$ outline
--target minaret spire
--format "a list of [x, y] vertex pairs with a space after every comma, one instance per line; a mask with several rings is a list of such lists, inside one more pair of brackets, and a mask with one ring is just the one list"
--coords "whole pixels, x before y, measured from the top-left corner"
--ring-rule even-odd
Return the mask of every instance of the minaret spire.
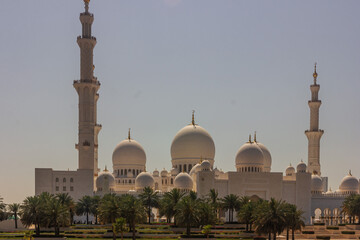
[[317, 64], [315, 63], [314, 67], [314, 71], [313, 75], [314, 81], [313, 85], [310, 86], [311, 94], [311, 99], [308, 103], [310, 110], [310, 129], [305, 131], [305, 133], [308, 139], [308, 172], [317, 174], [321, 176], [320, 165], [320, 140], [324, 132], [323, 130], [319, 129], [319, 109], [321, 105], [321, 100], [318, 99], [318, 93], [321, 85], [317, 84], [317, 80], [318, 74], [316, 70]]
[[78, 169], [90, 169], [94, 171], [94, 179], [98, 174], [98, 134], [101, 129], [101, 125], [97, 123], [97, 103], [99, 96], [98, 91], [100, 87], [100, 83], [93, 74], [94, 69], [93, 60], [93, 50], [96, 44], [96, 38], [92, 36], [91, 28], [94, 20], [94, 15], [89, 12], [89, 4], [90, 0], [84, 0], [85, 8], [85, 12], [80, 14], [80, 21], [82, 25], [82, 34], [76, 38], [80, 49], [80, 79], [74, 81], [73, 85], [77, 92], [79, 97], [79, 105], [78, 140], [78, 144], [76, 144], [79, 154], [78, 158], [79, 164]]

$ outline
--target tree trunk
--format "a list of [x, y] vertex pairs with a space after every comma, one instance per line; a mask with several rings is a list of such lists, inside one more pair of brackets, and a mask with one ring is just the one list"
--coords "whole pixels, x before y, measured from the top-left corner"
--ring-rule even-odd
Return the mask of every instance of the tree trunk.
[[246, 223], [246, 232], [248, 232], [248, 223]]
[[123, 231], [121, 231], [121, 240], [123, 240]]
[[88, 211], [86, 214], [86, 223], [88, 226]]
[[114, 226], [112, 226], [113, 236], [113, 240], [116, 240], [116, 235]]
[[17, 229], [18, 228], [17, 223], [17, 213], [15, 211], [14, 215], [15, 219], [15, 228]]
[[273, 239], [276, 240], [276, 232], [274, 232]]
[[188, 221], [187, 225], [186, 234], [188, 236], [190, 236], [191, 232], [190, 223]]
[[96, 213], [95, 218], [95, 223], [97, 226], [98, 222], [98, 218]]
[[133, 239], [134, 240], [136, 240], [135, 231], [136, 231], [135, 228], [135, 222], [133, 222], [132, 227], [133, 233], [133, 237], [132, 235]]
[[287, 228], [286, 231], [286, 240], [289, 240], [289, 228]]
[[40, 226], [38, 223], [37, 226], [35, 224], [36, 234], [38, 236], [40, 236]]
[[295, 232], [293, 227], [292, 232], [292, 240], [295, 240], [294, 233]]
[[268, 235], [268, 239], [271, 240], [271, 232], [269, 232]]
[[150, 224], [151, 220], [151, 208], [149, 205], [148, 212], [148, 224]]

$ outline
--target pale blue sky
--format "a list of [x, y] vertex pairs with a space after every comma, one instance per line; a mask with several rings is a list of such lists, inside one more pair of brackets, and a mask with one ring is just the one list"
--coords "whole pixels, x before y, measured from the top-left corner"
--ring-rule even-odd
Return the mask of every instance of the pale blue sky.
[[[142, 143], [147, 155], [147, 170], [171, 168], [170, 145], [176, 132], [191, 121], [191, 110], [196, 109], [196, 122], [208, 130], [214, 139], [216, 148], [215, 165], [227, 171], [234, 170], [235, 153], [253, 131], [258, 131], [258, 140], [268, 146], [273, 158], [272, 171], [284, 171], [291, 161], [294, 166], [303, 158], [307, 163], [307, 140], [304, 132], [309, 126], [309, 110], [307, 103], [310, 97], [309, 86], [312, 82], [313, 63], [318, 61], [321, 106], [319, 127], [325, 130], [321, 143], [322, 174], [329, 177], [329, 185], [335, 190], [350, 168], [355, 176], [360, 177], [360, 160], [358, 151], [360, 144], [360, 78], [360, 1], [246, 1], [178, 0], [108, 1], [91, 0], [90, 11], [94, 13], [93, 35], [97, 37], [98, 43], [94, 51], [95, 74], [102, 83], [98, 105], [98, 121], [104, 126], [99, 135], [99, 167], [103, 169], [105, 165], [112, 169], [111, 157], [114, 146], [127, 136], [127, 128], [132, 127], [132, 137]], [[1, 84], [0, 107], [2, 112], [0, 120], [0, 162], [0, 194], [6, 202], [21, 202], [26, 196], [34, 194], [34, 167], [50, 167], [57, 169], [77, 169], [77, 152], [74, 148], [77, 138], [77, 95], [72, 86], [72, 81], [79, 78], [79, 50], [75, 39], [82, 32], [78, 14], [84, 10], [82, 0], [36, 0], [30, 1], [2, 0], [0, 4], [0, 78]]]

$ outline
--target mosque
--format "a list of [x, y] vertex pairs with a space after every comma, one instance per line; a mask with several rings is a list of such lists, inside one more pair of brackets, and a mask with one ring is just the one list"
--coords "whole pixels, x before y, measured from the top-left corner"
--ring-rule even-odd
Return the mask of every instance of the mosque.
[[101, 129], [101, 125], [97, 123], [97, 103], [99, 96], [100, 83], [93, 73], [93, 50], [97, 42], [91, 31], [94, 15], [89, 12], [89, 0], [84, 0], [86, 11], [80, 14], [80, 21], [82, 25], [82, 35], [77, 37], [77, 42], [80, 48], [80, 80], [76, 80], [72, 83], [79, 96], [78, 142], [75, 147], [78, 151], [78, 169], [74, 171], [60, 171], [49, 168], [35, 168], [35, 195], [42, 192], [57, 193], [67, 193], [76, 200], [85, 195], [103, 195], [107, 193], [126, 194], [138, 194], [145, 187], [150, 187], [161, 193], [177, 188], [183, 191], [195, 191], [200, 197], [208, 194], [210, 189], [216, 189], [221, 197], [231, 194], [269, 200], [271, 198], [281, 199], [293, 204], [304, 211], [305, 222], [309, 224], [315, 221], [324, 221], [328, 224], [338, 224], [344, 220], [340, 210], [343, 201], [350, 193], [359, 193], [359, 180], [349, 173], [341, 182], [338, 190], [334, 191], [328, 190], [328, 178], [321, 175], [320, 152], [320, 140], [324, 132], [319, 127], [319, 110], [321, 103], [318, 95], [320, 88], [317, 79], [316, 64], [313, 76], [313, 82], [310, 87], [311, 93], [311, 98], [308, 102], [310, 110], [310, 128], [304, 132], [308, 139], [308, 163], [299, 162], [296, 167], [288, 166], [284, 173], [271, 171], [272, 158], [269, 149], [263, 144], [257, 141], [256, 134], [239, 148], [234, 159], [236, 168], [232, 171], [227, 172], [214, 168], [215, 156], [215, 143], [207, 130], [195, 123], [194, 112], [191, 123], [180, 129], [173, 139], [171, 146], [171, 169], [156, 170], [151, 173], [146, 171], [146, 154], [141, 144], [132, 138], [129, 129], [128, 138], [121, 141], [115, 148], [112, 155], [113, 168], [112, 172], [106, 169], [100, 173], [98, 166], [98, 135]]

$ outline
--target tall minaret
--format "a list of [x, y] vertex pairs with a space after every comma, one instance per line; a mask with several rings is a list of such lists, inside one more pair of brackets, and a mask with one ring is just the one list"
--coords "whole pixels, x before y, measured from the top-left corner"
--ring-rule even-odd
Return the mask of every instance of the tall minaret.
[[319, 110], [321, 102], [318, 98], [318, 94], [320, 87], [317, 83], [317, 77], [318, 75], [316, 71], [316, 62], [315, 67], [313, 75], [314, 83], [310, 86], [311, 94], [311, 99], [308, 103], [310, 110], [310, 129], [305, 131], [305, 133], [308, 139], [308, 172], [317, 174], [321, 176], [320, 163], [320, 140], [324, 132], [324, 131], [319, 129]]
[[97, 123], [97, 101], [99, 97], [98, 91], [100, 87], [100, 83], [93, 74], [94, 67], [93, 62], [93, 50], [96, 44], [96, 38], [91, 35], [91, 28], [94, 18], [93, 14], [88, 12], [90, 0], [84, 0], [85, 6], [85, 12], [80, 14], [80, 19], [82, 26], [82, 35], [77, 37], [77, 42], [80, 48], [80, 80], [75, 80], [73, 85], [77, 92], [79, 97], [78, 145], [76, 143], [76, 149], [78, 149], [79, 155], [78, 159], [79, 169], [92, 169], [94, 172], [94, 177], [96, 177], [98, 173], [98, 134], [101, 129], [101, 125]]

